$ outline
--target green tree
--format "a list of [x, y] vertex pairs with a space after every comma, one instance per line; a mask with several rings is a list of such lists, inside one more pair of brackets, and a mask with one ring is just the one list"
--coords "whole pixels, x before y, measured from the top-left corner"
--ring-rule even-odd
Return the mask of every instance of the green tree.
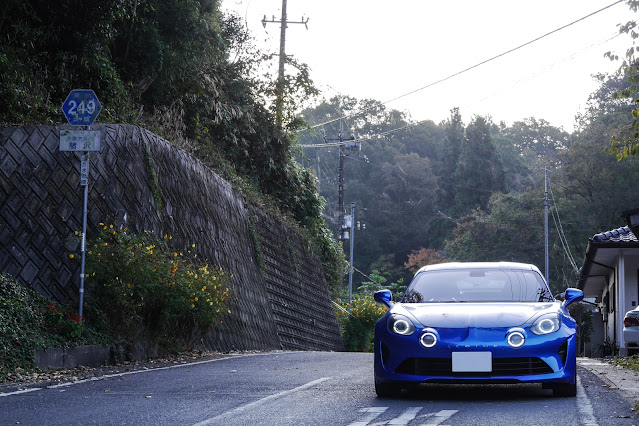
[[438, 191], [436, 201], [437, 207], [443, 211], [447, 212], [451, 212], [454, 204], [456, 189], [455, 182], [452, 178], [457, 168], [460, 158], [464, 137], [464, 127], [458, 107], [451, 110], [451, 117], [444, 123], [444, 143], [442, 147], [441, 169], [439, 170], [438, 181]]
[[291, 216], [311, 234], [336, 276], [340, 260], [323, 221], [323, 199], [317, 194], [315, 176], [295, 161], [296, 130], [302, 123], [292, 112], [299, 110], [299, 103], [316, 93], [306, 65], [295, 63], [297, 72], [287, 77], [286, 129], [276, 129], [273, 112], [264, 103], [263, 97], [272, 93], [273, 82], [258, 73], [267, 57], [256, 50], [239, 17], [222, 15], [219, 0], [117, 0], [106, 2], [95, 0], [28, 1], [6, 0], [0, 13], [0, 34], [4, 35], [0, 48], [0, 124], [33, 123], [56, 123], [64, 120], [59, 107], [72, 88], [83, 87], [94, 89], [104, 107], [99, 118], [105, 122], [137, 124], [148, 128], [193, 153], [225, 178], [250, 194], [264, 193], [284, 213]]
[[544, 239], [543, 230], [544, 226], [542, 196], [541, 191], [537, 190], [518, 195], [495, 193], [491, 197], [486, 210], [477, 209], [459, 221], [450, 239], [446, 242], [445, 249], [446, 255], [456, 261], [514, 261], [534, 263], [538, 265], [543, 264], [543, 243]]
[[618, 127], [619, 120], [623, 120], [623, 111], [615, 114], [605, 114], [593, 120], [586, 128], [575, 134], [569, 149], [562, 157], [562, 165], [557, 174], [550, 174], [555, 198], [561, 202], [562, 216], [566, 219], [564, 224], [569, 235], [573, 235], [572, 243], [583, 252], [588, 238], [595, 233], [623, 225], [620, 212], [639, 206], [639, 195], [634, 187], [639, 175], [639, 158], [628, 158], [627, 161], [617, 162], [615, 158], [608, 155], [601, 150], [600, 141], [609, 138]]
[[512, 126], [506, 128], [501, 132], [502, 136], [508, 137], [513, 141], [513, 145], [521, 154], [525, 155], [529, 153], [535, 156], [550, 159], [554, 158], [565, 149], [569, 141], [569, 134], [561, 129], [555, 127], [545, 120], [541, 119], [537, 120], [534, 116], [523, 120], [514, 122]]
[[[639, 33], [636, 29], [638, 22], [634, 19], [619, 25], [619, 33], [628, 35], [632, 41], [632, 46], [628, 48], [621, 58], [612, 52], [607, 52], [605, 55], [613, 61], [617, 61], [621, 60], [621, 64], [618, 70], [619, 74], [625, 77], [628, 86], [612, 94], [612, 100], [623, 98], [630, 99], [635, 106], [631, 111], [629, 116], [630, 122], [625, 129], [610, 138], [610, 145], [606, 150], [611, 154], [616, 156], [618, 160], [630, 156], [635, 156], [639, 151], [639, 108], [636, 107], [639, 103], [639, 61], [637, 60], [635, 42], [639, 37]], [[628, 6], [631, 12], [636, 13], [639, 9], [639, 1], [635, 0], [627, 0]]]
[[[351, 201], [355, 201], [358, 211], [355, 216], [359, 222], [366, 224], [366, 229], [357, 230], [355, 241], [355, 264], [357, 268], [368, 272], [374, 269], [373, 264], [384, 255], [393, 254], [392, 267], [402, 269], [402, 265], [410, 251], [428, 245], [428, 224], [432, 217], [434, 194], [437, 186], [432, 163], [437, 158], [442, 130], [431, 122], [415, 124], [409, 127], [404, 114], [386, 108], [379, 101], [357, 99], [346, 96], [339, 96], [321, 102], [317, 107], [304, 111], [304, 117], [313, 125], [334, 121], [325, 125], [323, 131], [308, 131], [299, 138], [302, 144], [321, 144], [324, 139], [336, 139], [339, 133], [339, 117], [352, 116], [342, 120], [345, 137], [353, 134], [362, 139], [360, 152], [347, 152], [344, 171], [344, 199], [346, 206]], [[327, 216], [333, 225], [334, 231], [337, 235], [338, 176], [339, 148], [327, 146], [322, 148], [304, 149], [305, 162], [320, 178], [320, 192], [327, 202]], [[372, 137], [401, 127], [405, 129], [382, 137]], [[365, 113], [356, 116], [352, 113], [366, 108]], [[355, 285], [363, 279], [357, 275]], [[361, 161], [365, 155], [369, 162]]]
[[535, 171], [542, 170], [546, 167], [552, 167], [558, 163], [561, 154], [566, 150], [570, 140], [570, 134], [561, 129], [552, 126], [545, 120], [538, 120], [532, 117], [524, 120], [515, 122], [510, 126], [506, 126], [502, 123], [498, 126], [493, 126], [493, 132], [495, 144], [503, 164], [506, 188], [508, 192], [524, 192], [535, 185]]
[[453, 175], [454, 187], [454, 213], [458, 215], [466, 213], [476, 208], [485, 208], [492, 193], [505, 190], [503, 166], [491, 135], [489, 121], [485, 118], [478, 116], [473, 119], [466, 130], [465, 136], [456, 169]]

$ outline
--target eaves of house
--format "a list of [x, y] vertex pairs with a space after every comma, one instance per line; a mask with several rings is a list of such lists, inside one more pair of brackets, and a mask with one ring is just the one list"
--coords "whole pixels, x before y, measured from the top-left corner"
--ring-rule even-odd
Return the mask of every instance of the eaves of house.
[[583, 265], [581, 269], [577, 287], [584, 291], [585, 297], [600, 297], [604, 288], [607, 284], [607, 280], [615, 270], [616, 261], [622, 252], [629, 254], [630, 252], [639, 253], [639, 241], [637, 237], [639, 233], [639, 208], [625, 211], [621, 214], [627, 225], [613, 230], [597, 234], [590, 238], [587, 248]]
[[587, 248], [583, 265], [580, 271], [579, 279], [577, 285], [579, 289], [583, 290], [586, 297], [596, 297], [600, 296], [609, 276], [614, 271], [614, 263], [619, 254], [619, 249], [639, 249], [639, 241], [628, 225], [613, 230], [597, 234], [590, 238]]

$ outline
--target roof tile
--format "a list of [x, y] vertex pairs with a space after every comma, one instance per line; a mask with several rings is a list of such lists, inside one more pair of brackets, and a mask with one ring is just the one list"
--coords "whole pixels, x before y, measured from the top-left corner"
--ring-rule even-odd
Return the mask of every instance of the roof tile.
[[639, 241], [635, 235], [627, 225], [623, 227], [619, 228], [594, 235], [590, 240], [597, 243], [635, 243]]

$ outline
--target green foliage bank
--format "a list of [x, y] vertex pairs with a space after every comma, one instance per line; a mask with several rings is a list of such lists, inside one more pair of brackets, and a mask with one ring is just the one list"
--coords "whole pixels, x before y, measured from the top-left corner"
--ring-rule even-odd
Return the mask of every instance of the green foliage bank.
[[46, 0], [5, 0], [0, 17], [0, 125], [32, 123], [43, 124], [64, 122], [60, 107], [71, 88], [89, 88], [95, 91], [103, 106], [99, 119], [104, 122], [137, 124], [150, 129], [193, 153], [248, 195], [269, 200], [260, 202], [272, 205], [306, 230], [326, 265], [331, 285], [335, 287], [341, 274], [340, 250], [327, 231], [322, 218], [323, 200], [317, 195], [315, 176], [296, 162], [293, 155], [297, 145], [295, 130], [302, 124], [294, 115], [298, 102], [317, 92], [308, 76], [308, 69], [302, 64], [293, 64], [297, 72], [290, 72], [285, 82], [284, 129], [276, 128], [274, 110], [265, 105], [265, 99], [272, 99], [275, 86], [271, 77], [254, 77], [262, 62], [269, 59], [254, 48], [238, 17], [222, 15], [219, 0], [62, 0], [53, 2]]
[[108, 339], [96, 331], [92, 326], [88, 326], [66, 307], [53, 304], [46, 298], [18, 283], [12, 278], [4, 274], [0, 274], [0, 381], [17, 379], [19, 374], [36, 370], [34, 359], [34, 350], [52, 347], [63, 347], [71, 345], [106, 343]]

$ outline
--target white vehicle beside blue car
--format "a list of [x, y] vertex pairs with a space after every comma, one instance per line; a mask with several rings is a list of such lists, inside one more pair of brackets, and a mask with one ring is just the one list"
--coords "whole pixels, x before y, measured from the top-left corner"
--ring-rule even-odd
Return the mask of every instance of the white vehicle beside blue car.
[[633, 355], [639, 352], [639, 307], [629, 311], [625, 314], [623, 326], [623, 333], [626, 350], [628, 356]]

